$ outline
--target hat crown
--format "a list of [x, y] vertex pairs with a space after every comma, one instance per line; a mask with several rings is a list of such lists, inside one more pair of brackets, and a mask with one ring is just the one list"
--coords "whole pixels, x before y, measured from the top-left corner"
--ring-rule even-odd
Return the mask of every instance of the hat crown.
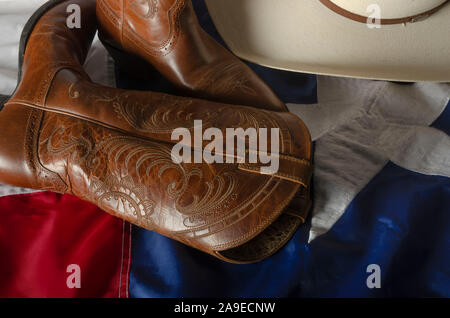
[[373, 12], [372, 5], [378, 5], [380, 9], [381, 19], [395, 19], [409, 17], [419, 15], [425, 12], [432, 10], [448, 1], [446, 0], [329, 0], [334, 4], [352, 13], [363, 16], [368, 16]]

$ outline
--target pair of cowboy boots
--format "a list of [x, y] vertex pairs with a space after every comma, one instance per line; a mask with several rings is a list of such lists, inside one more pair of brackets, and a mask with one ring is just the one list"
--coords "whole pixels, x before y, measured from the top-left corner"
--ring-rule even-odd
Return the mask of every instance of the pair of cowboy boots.
[[[310, 207], [309, 191], [312, 172], [310, 135], [302, 121], [290, 113], [267, 85], [242, 62], [213, 40], [200, 28], [190, 0], [70, 0], [52, 0], [43, 5], [31, 18], [25, 27], [20, 44], [18, 85], [12, 96], [0, 96], [0, 182], [16, 186], [71, 194], [95, 204], [107, 212], [141, 227], [157, 232], [229, 262], [248, 263], [259, 261], [273, 254], [287, 242], [304, 220]], [[194, 120], [202, 120], [201, 134], [211, 127], [225, 133], [227, 128], [278, 129], [278, 150], [279, 170], [269, 173], [263, 172], [264, 163], [243, 161], [252, 154], [262, 154], [263, 150], [251, 149], [249, 142], [245, 157], [223, 162], [181, 162], [174, 160], [172, 152], [175, 143], [172, 133], [180, 127], [192, 132], [198, 130]], [[104, 87], [92, 82], [82, 66], [98, 26], [102, 42], [122, 66], [144, 72], [151, 64], [190, 98], [151, 92], [140, 92]], [[67, 27], [68, 4], [81, 7], [82, 25], [80, 29]], [[194, 155], [207, 147], [209, 142], [193, 143], [189, 139], [184, 146]], [[228, 159], [229, 154], [216, 149], [214, 154]], [[268, 137], [268, 150], [274, 140]]]

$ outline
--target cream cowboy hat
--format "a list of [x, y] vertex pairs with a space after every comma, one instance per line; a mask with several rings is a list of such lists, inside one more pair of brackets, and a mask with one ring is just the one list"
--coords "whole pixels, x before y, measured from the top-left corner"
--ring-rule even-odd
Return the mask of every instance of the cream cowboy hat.
[[220, 33], [232, 51], [242, 58], [263, 65], [275, 68], [309, 73], [400, 81], [425, 81], [450, 82], [450, 0], [206, 0], [209, 11]]

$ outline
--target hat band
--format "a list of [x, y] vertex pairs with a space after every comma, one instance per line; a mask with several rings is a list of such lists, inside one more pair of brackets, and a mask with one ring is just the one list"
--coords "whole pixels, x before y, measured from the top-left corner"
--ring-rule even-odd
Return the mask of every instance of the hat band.
[[[389, 24], [393, 24], [412, 23], [423, 20], [427, 18], [432, 14], [438, 11], [444, 6], [450, 2], [448, 0], [443, 3], [432, 9], [416, 15], [402, 18], [380, 19], [380, 23], [385, 25]], [[353, 13], [337, 5], [329, 0], [318, 0], [323, 4], [331, 10], [338, 14], [355, 21], [363, 23], [367, 23], [369, 17], [367, 17]]]

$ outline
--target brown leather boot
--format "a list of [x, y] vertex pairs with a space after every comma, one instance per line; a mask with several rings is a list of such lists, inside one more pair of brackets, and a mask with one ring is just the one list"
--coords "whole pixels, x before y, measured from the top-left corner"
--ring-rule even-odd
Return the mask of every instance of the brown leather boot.
[[100, 38], [117, 62], [125, 64], [123, 69], [129, 69], [136, 75], [146, 71], [146, 62], [142, 63], [142, 59], [150, 63], [161, 73], [185, 93], [197, 97], [232, 104], [253, 106], [276, 111], [287, 111], [286, 106], [260, 78], [245, 64], [210, 37], [200, 26], [190, 0], [97, 0], [97, 14], [99, 22]]
[[[136, 0], [132, 1], [114, 0], [97, 0], [97, 12], [101, 39], [121, 68], [133, 72], [134, 77], [148, 69], [148, 64], [152, 64], [182, 90], [197, 98], [206, 98], [212, 101], [220, 102], [225, 101], [232, 104], [252, 106], [258, 108], [286, 112], [287, 108], [266, 84], [246, 65], [209, 36], [200, 26], [190, 0]], [[302, 187], [289, 204], [289, 209], [294, 212], [289, 223], [303, 224], [311, 207], [310, 188]], [[275, 228], [278, 224], [274, 223], [271, 227]]]
[[[90, 0], [49, 1], [28, 21], [21, 43], [19, 84], [15, 92], [7, 101], [0, 113], [0, 181], [12, 185], [73, 194], [139, 226], [155, 231], [225, 260], [238, 263], [256, 262], [272, 254], [284, 245], [295, 230], [287, 217], [292, 212], [285, 209], [299, 188], [309, 186], [311, 171], [311, 144], [308, 130], [297, 117], [288, 113], [280, 113], [149, 92], [138, 92], [107, 88], [92, 83], [82, 67], [95, 30], [95, 0]], [[203, 120], [203, 130], [215, 126], [225, 134], [226, 128], [278, 128], [280, 132], [280, 169], [273, 175], [261, 174], [261, 163], [175, 163], [171, 152], [176, 142], [171, 139], [173, 130], [184, 126], [195, 132], [194, 119]], [[66, 27], [67, 5], [76, 3], [82, 8], [83, 26], [80, 30]], [[199, 148], [191, 147], [193, 153], [202, 150], [208, 143], [204, 141]], [[249, 153], [258, 153], [258, 149], [249, 149]]]

